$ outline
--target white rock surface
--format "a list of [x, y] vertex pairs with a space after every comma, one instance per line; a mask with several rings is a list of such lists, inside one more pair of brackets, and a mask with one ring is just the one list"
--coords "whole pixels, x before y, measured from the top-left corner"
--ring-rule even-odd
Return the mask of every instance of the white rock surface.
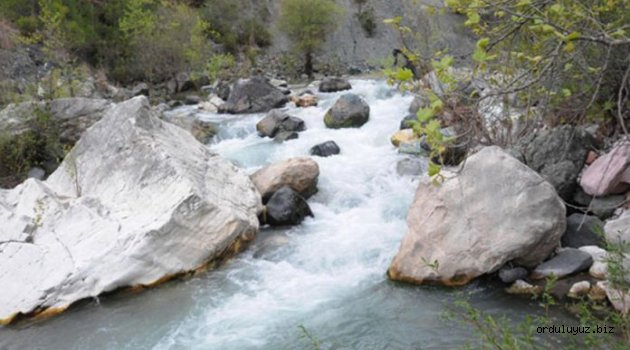
[[389, 278], [414, 283], [436, 283], [448, 285], [461, 285], [480, 275], [496, 271], [507, 262], [512, 261], [518, 266], [532, 267], [544, 260], [558, 245], [566, 226], [565, 207], [552, 186], [536, 173], [497, 147], [486, 147], [468, 159], [459, 175], [450, 176], [439, 187], [427, 180], [421, 181], [407, 218], [409, 228], [389, 269]]
[[589, 274], [593, 277], [600, 279], [605, 279], [607, 272], [607, 265], [608, 255], [607, 251], [597, 246], [583, 246], [578, 249], [591, 255], [593, 259], [593, 263], [589, 269]]
[[127, 286], [150, 285], [180, 273], [192, 270], [238, 246], [240, 241], [252, 239], [258, 229], [257, 213], [261, 210], [260, 196], [247, 176], [229, 162], [213, 154], [185, 131], [154, 116], [145, 97], [137, 97], [109, 109], [104, 118], [86, 132], [56, 172], [44, 183], [31, 178], [13, 190], [0, 190], [0, 324], [10, 322], [14, 316], [44, 310], [51, 313], [61, 311], [75, 301]]

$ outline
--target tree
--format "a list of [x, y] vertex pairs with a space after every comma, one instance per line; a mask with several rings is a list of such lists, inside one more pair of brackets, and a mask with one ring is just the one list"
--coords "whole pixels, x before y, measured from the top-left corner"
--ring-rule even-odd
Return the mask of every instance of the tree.
[[283, 0], [281, 4], [281, 9], [280, 26], [287, 34], [293, 43], [294, 49], [304, 56], [304, 71], [310, 78], [313, 73], [313, 54], [319, 49], [325, 41], [327, 35], [335, 30], [338, 22], [337, 17], [342, 14], [342, 9], [332, 0]]

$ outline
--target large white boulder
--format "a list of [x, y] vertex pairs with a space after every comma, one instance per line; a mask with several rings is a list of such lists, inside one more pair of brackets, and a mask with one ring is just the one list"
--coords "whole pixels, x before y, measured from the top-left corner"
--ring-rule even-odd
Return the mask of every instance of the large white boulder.
[[248, 176], [229, 162], [212, 153], [184, 130], [160, 120], [152, 113], [146, 97], [137, 97], [111, 108], [102, 119], [86, 132], [58, 169], [46, 182], [30, 179], [13, 190], [0, 190], [0, 314], [0, 323], [8, 323], [18, 314], [51, 313], [62, 311], [75, 301], [127, 286], [150, 285], [202, 266], [208, 262], [238, 250], [242, 243], [253, 238], [259, 227], [257, 213], [262, 209], [260, 196]]
[[480, 275], [496, 271], [507, 262], [512, 261], [517, 265], [532, 267], [543, 261], [558, 245], [566, 226], [565, 207], [552, 186], [539, 175], [497, 147], [487, 147], [467, 159], [460, 174], [450, 176], [440, 185], [433, 184], [427, 179], [421, 182], [407, 217], [408, 231], [388, 271], [391, 279], [415, 283], [435, 283], [449, 285], [461, 285]]

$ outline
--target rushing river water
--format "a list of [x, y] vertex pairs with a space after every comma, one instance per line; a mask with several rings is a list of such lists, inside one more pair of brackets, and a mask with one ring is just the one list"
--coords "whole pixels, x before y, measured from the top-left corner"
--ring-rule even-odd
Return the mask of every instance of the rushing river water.
[[506, 295], [500, 286], [477, 282], [456, 291], [442, 288], [409, 286], [388, 281], [385, 273], [406, 229], [405, 218], [418, 181], [396, 174], [396, 163], [403, 158], [389, 142], [390, 135], [395, 132], [411, 101], [411, 97], [402, 95], [381, 81], [355, 79], [352, 92], [364, 97], [372, 107], [370, 121], [361, 128], [335, 130], [324, 128], [323, 115], [341, 93], [320, 94], [320, 106], [303, 109], [289, 108], [290, 113], [305, 120], [307, 128], [298, 139], [281, 144], [256, 135], [255, 124], [263, 115], [230, 116], [198, 113], [199, 118], [215, 121], [222, 127], [210, 148], [251, 172], [264, 165], [291, 157], [307, 155], [312, 145], [334, 139], [343, 151], [340, 155], [316, 159], [320, 167], [319, 192], [308, 201], [315, 215], [299, 226], [287, 229], [264, 229], [249, 249], [216, 270], [184, 281], [173, 282], [137, 294], [123, 293], [83, 302], [57, 317], [41, 322], [28, 322], [0, 329], [0, 349], [258, 349], [314, 349], [314, 343], [320, 343], [322, 349], [449, 349], [473, 340], [476, 335], [471, 327], [440, 318], [446, 309], [461, 294], [472, 299], [476, 307], [517, 320], [537, 310], [534, 303]]

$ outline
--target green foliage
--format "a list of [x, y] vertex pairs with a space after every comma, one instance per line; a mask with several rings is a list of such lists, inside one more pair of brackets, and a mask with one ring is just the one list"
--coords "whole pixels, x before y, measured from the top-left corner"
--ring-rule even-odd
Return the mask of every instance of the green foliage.
[[60, 132], [58, 127], [52, 119], [50, 112], [43, 108], [35, 108], [28, 130], [18, 135], [11, 135], [4, 132], [0, 133], [0, 187], [12, 187], [23, 181], [26, 177], [28, 171], [35, 166], [41, 166], [47, 162], [58, 162], [63, 158], [64, 154], [63, 148], [59, 140]]
[[311, 75], [312, 71], [312, 54], [319, 50], [325, 41], [328, 34], [334, 32], [338, 24], [337, 17], [342, 14], [342, 10], [333, 0], [282, 0], [281, 5], [280, 26], [287, 34], [291, 40], [295, 50], [305, 56], [305, 70], [306, 74]]
[[[555, 114], [561, 114], [563, 120], [573, 120], [607, 111], [609, 115], [625, 103], [625, 95], [618, 92], [627, 82], [630, 69], [630, 31], [627, 25], [630, 21], [630, 11], [622, 10], [630, 8], [630, 0], [554, 0], [546, 1], [524, 0], [508, 2], [501, 0], [447, 0], [445, 5], [467, 17], [466, 25], [480, 37], [472, 56], [477, 70], [497, 72], [508, 78], [499, 90], [504, 94], [516, 93], [520, 100], [530, 99], [547, 104]], [[627, 116], [622, 108], [616, 110], [621, 125]]]
[[232, 75], [232, 71], [236, 65], [235, 58], [230, 54], [216, 54], [211, 57], [208, 62], [207, 67], [208, 76], [211, 81], [228, 79]]
[[373, 7], [369, 6], [371, 7], [363, 8], [356, 14], [356, 16], [362, 28], [368, 37], [374, 37], [376, 33], [377, 25], [377, 21], [375, 12]]

